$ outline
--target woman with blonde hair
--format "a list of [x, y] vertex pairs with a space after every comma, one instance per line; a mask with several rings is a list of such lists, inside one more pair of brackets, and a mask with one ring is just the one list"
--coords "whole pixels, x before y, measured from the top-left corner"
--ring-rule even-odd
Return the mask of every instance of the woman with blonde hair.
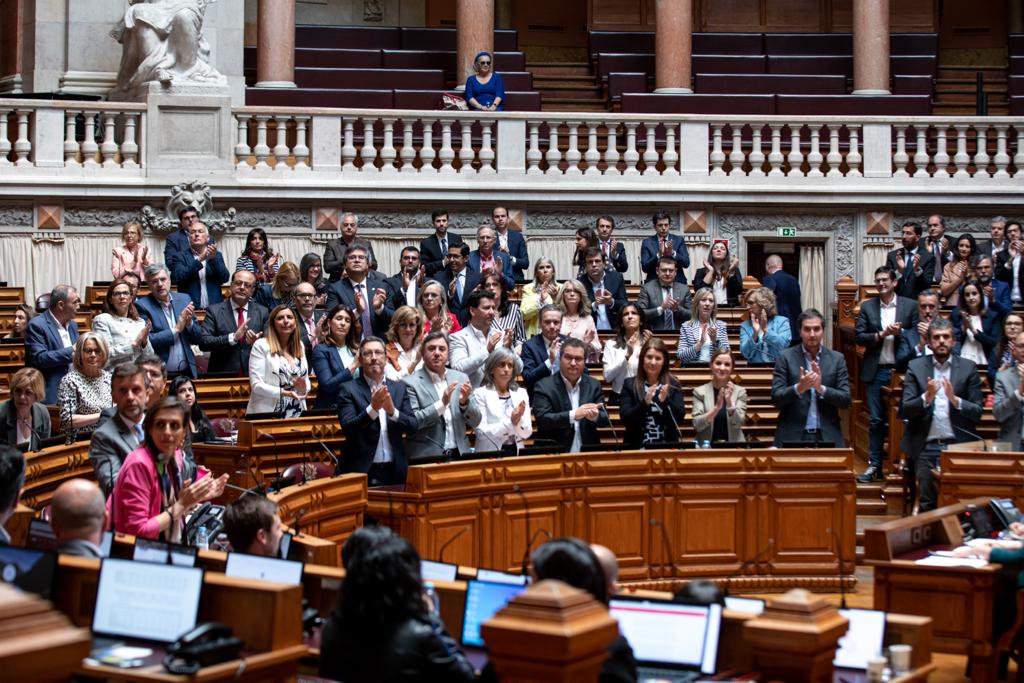
[[745, 301], [749, 314], [748, 319], [742, 322], [740, 330], [740, 353], [751, 363], [773, 363], [789, 345], [791, 338], [791, 327], [788, 319], [778, 315], [775, 294], [764, 286], [746, 292]]
[[144, 276], [145, 268], [152, 264], [153, 260], [148, 246], [142, 243], [142, 224], [135, 220], [131, 220], [123, 224], [121, 235], [123, 246], [115, 247], [112, 251], [111, 271], [113, 279], [119, 279], [129, 272], [134, 273], [142, 280]]
[[424, 335], [432, 331], [440, 331], [450, 334], [457, 332], [462, 329], [455, 315], [448, 310], [447, 303], [447, 292], [445, 287], [435, 280], [427, 280], [420, 288], [417, 298], [418, 308], [424, 320]]
[[292, 295], [294, 290], [300, 283], [300, 268], [294, 263], [289, 261], [282, 264], [271, 282], [257, 286], [253, 300], [269, 309], [282, 305], [292, 305]]
[[556, 296], [555, 303], [563, 313], [561, 333], [566, 336], [578, 339], [587, 346], [586, 363], [600, 362], [601, 348], [594, 320], [591, 313], [592, 309], [586, 291], [581, 283], [576, 280], [568, 280], [563, 285]]
[[733, 360], [731, 352], [727, 349], [719, 349], [715, 351], [710, 362], [712, 380], [693, 389], [692, 417], [697, 440], [701, 442], [741, 442], [746, 440], [742, 428], [746, 418], [747, 394], [743, 387], [732, 382]]
[[709, 362], [713, 351], [720, 348], [730, 349], [725, 322], [716, 319], [717, 305], [714, 293], [709, 287], [703, 287], [695, 293], [692, 302], [692, 319], [681, 325], [677, 349], [677, 355], [681, 363]]
[[109, 354], [109, 349], [105, 338], [100, 334], [90, 331], [80, 335], [74, 347], [72, 360], [73, 368], [60, 382], [57, 395], [57, 404], [60, 408], [61, 430], [68, 436], [69, 442], [74, 440], [78, 434], [90, 432], [96, 429], [102, 411], [112, 405], [111, 388], [111, 372], [105, 369]]
[[424, 325], [423, 318], [418, 309], [410, 306], [401, 306], [395, 311], [386, 335], [387, 341], [385, 349], [387, 360], [385, 367], [385, 377], [390, 380], [397, 381], [417, 370], [421, 364], [422, 349], [419, 343], [424, 334]]
[[152, 325], [149, 321], [140, 317], [134, 304], [130, 285], [127, 280], [118, 278], [108, 287], [103, 304], [103, 312], [95, 317], [92, 322], [92, 331], [103, 336], [107, 342], [109, 349], [108, 367], [112, 367], [122, 362], [133, 362], [146, 353], [153, 354], [153, 350], [149, 337]]
[[304, 349], [294, 310], [285, 305], [278, 305], [271, 311], [265, 336], [257, 340], [252, 347], [249, 363], [249, 373], [251, 393], [246, 413], [278, 413], [286, 417], [294, 417], [306, 409], [306, 396], [310, 389], [308, 360], [304, 357]]
[[523, 286], [520, 297], [520, 309], [524, 322], [526, 339], [530, 339], [540, 331], [539, 320], [539, 311], [544, 305], [553, 304], [558, 293], [559, 286], [556, 279], [554, 262], [550, 259], [542, 256], [535, 262], [533, 280]]
[[0, 403], [0, 428], [4, 429], [4, 442], [11, 446], [27, 445], [27, 450], [38, 450], [42, 439], [48, 438], [51, 434], [51, 422], [48, 409], [41, 401], [45, 396], [45, 387], [42, 375], [36, 368], [20, 368], [12, 377], [10, 383], [10, 399]]

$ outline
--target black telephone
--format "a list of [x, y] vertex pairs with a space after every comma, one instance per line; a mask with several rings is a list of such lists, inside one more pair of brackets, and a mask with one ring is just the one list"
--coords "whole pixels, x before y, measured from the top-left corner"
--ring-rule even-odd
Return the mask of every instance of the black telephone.
[[185, 545], [195, 545], [198, 531], [200, 527], [206, 527], [208, 536], [211, 541], [216, 538], [223, 524], [222, 520], [225, 508], [205, 501], [190, 517], [183, 532], [183, 537]]
[[1001, 499], [992, 499], [989, 504], [989, 508], [991, 515], [998, 523], [1001, 529], [1008, 529], [1011, 523], [1021, 521], [1021, 512], [1015, 506], [1013, 499], [1007, 498]]
[[200, 625], [183, 635], [167, 648], [167, 654], [163, 662], [164, 668], [170, 673], [177, 675], [193, 675], [201, 668], [238, 658], [244, 645], [243, 641], [233, 636], [230, 627], [213, 621]]

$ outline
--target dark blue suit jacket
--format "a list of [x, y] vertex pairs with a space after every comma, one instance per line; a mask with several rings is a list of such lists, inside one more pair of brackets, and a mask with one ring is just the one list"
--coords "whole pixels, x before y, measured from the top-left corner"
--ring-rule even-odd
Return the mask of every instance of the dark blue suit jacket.
[[[174, 331], [168, 324], [160, 304], [150, 295], [137, 299], [136, 304], [140, 316], [152, 322], [152, 328], [149, 339], [154, 350], [166, 364], [169, 357], [171, 348], [175, 341]], [[194, 316], [176, 341], [181, 345], [184, 357], [192, 377], [197, 377], [195, 358], [190, 345], [202, 343], [202, 332]], [[191, 302], [188, 295], [172, 292], [170, 295], [175, 321]]]
[[[443, 261], [447, 257], [447, 253], [441, 254], [440, 244], [435, 232], [422, 239], [419, 246], [420, 252], [420, 260], [428, 277], [432, 276], [436, 273], [444, 268]], [[461, 236], [449, 230], [446, 234], [448, 245], [453, 246], [461, 245], [464, 242]]]
[[[507, 233], [509, 255], [511, 255], [513, 262], [511, 266], [514, 278], [518, 281], [525, 280], [525, 272], [529, 267], [530, 262], [525, 238], [520, 232], [509, 229]], [[502, 252], [503, 256], [507, 255]]]
[[[513, 274], [511, 262], [512, 260], [509, 255], [495, 251], [495, 256], [501, 256], [506, 291], [511, 291], [515, 285], [515, 278]], [[478, 250], [472, 250], [468, 258], [468, 268], [479, 273], [481, 272], [480, 263], [480, 255]]]
[[[367, 473], [372, 465], [380, 435], [380, 424], [378, 419], [371, 419], [366, 410], [371, 401], [370, 389], [365, 378], [361, 376], [355, 380], [343, 384], [338, 395], [339, 420], [345, 437], [344, 451], [340, 462], [342, 473], [356, 472]], [[403, 435], [417, 430], [417, 422], [412, 411], [410, 397], [404, 382], [385, 380], [398, 414], [398, 419], [388, 416], [388, 438], [398, 479], [404, 482], [408, 466], [403, 447]]]
[[73, 348], [79, 336], [77, 325], [73, 320], [69, 323], [68, 331], [72, 343], [72, 347], [64, 348], [59, 332], [58, 323], [48, 311], [31, 319], [25, 334], [25, 349], [26, 365], [37, 369], [42, 373], [45, 384], [45, 403], [49, 405], [56, 404], [57, 390], [60, 382], [67, 373], [72, 362]]
[[[628, 303], [623, 276], [616, 272], [606, 270], [604, 274], [604, 287], [611, 293], [613, 301], [608, 311], [608, 317], [613, 329], [617, 327], [619, 312]], [[594, 286], [588, 275], [584, 274], [579, 280], [586, 290], [590, 302], [593, 307], [595, 299]], [[597, 317], [596, 306], [592, 313], [596, 323]]]
[[1003, 319], [1012, 309], [1012, 302], [1010, 290], [1010, 284], [994, 278], [991, 282], [993, 289], [993, 296], [991, 300], [985, 300], [984, 303], [986, 308], [995, 312]]
[[[990, 357], [1001, 336], [1002, 328], [1001, 316], [993, 310], [988, 310], [982, 318], [982, 330], [974, 336], [983, 346], [985, 359]], [[963, 321], [960, 307], [952, 309], [950, 320], [954, 328], [955, 340], [954, 354], [959, 355], [963, 343], [966, 339], [963, 329]]]
[[468, 266], [465, 271], [464, 289], [462, 299], [457, 299], [456, 295], [448, 296], [448, 291], [454, 276], [448, 267], [437, 272], [434, 279], [445, 288], [449, 312], [455, 315], [461, 327], [468, 325], [469, 315], [467, 300], [472, 291], [480, 284], [481, 275]]
[[[381, 289], [389, 294], [385, 299], [383, 308], [379, 313], [375, 310], [371, 311], [372, 334], [383, 338], [388, 329], [394, 310], [394, 304], [390, 288], [384, 279], [375, 273], [370, 272], [364, 282], [366, 286], [367, 296], [367, 305], [371, 307], [375, 289]], [[357, 311], [355, 289], [350, 280], [346, 278], [332, 283], [328, 286], [325, 306], [325, 310], [330, 311], [337, 303], [343, 303], [354, 311]], [[364, 330], [364, 336], [369, 336], [368, 332]]]
[[343, 384], [354, 379], [352, 374], [343, 364], [338, 354], [337, 347], [333, 344], [325, 342], [317, 345], [313, 350], [311, 362], [318, 382], [316, 399], [314, 405], [314, 409], [337, 409], [339, 390]]
[[[527, 392], [532, 396], [534, 386], [538, 381], [559, 371], [559, 367], [556, 363], [551, 370], [546, 365], [548, 355], [543, 335], [538, 333], [529, 339], [522, 347], [521, 356], [523, 363], [522, 375]], [[560, 335], [561, 342], [567, 339], [566, 335]]]
[[[656, 279], [657, 275], [657, 263], [660, 257], [659, 251], [660, 241], [657, 235], [643, 239], [641, 247], [641, 267], [646, 276], [645, 281]], [[677, 269], [676, 282], [686, 283], [687, 279], [683, 271], [690, 265], [690, 258], [683, 237], [679, 235], [669, 234], [673, 246]]]
[[778, 314], [789, 319], [791, 327], [791, 339], [795, 341], [799, 340], [799, 329], [797, 323], [798, 318], [802, 310], [800, 285], [798, 279], [783, 270], [779, 270], [774, 273], [765, 275], [762, 279], [762, 285], [768, 288], [775, 294]]
[[[179, 259], [181, 255], [191, 251], [187, 232], [179, 228], [168, 235], [165, 242], [164, 255], [164, 262], [170, 271], [171, 267], [170, 264]], [[173, 284], [177, 284], [174, 278], [174, 273], [169, 271]]]
[[[187, 294], [198, 309], [201, 301], [201, 287], [199, 273], [202, 263], [197, 259], [189, 248], [186, 252], [180, 252], [174, 256], [174, 261], [170, 261], [166, 264], [170, 272], [170, 277], [177, 285], [179, 292]], [[221, 286], [230, 279], [230, 274], [224, 262], [221, 251], [217, 251], [213, 258], [206, 260], [206, 290], [209, 307], [223, 301]]]

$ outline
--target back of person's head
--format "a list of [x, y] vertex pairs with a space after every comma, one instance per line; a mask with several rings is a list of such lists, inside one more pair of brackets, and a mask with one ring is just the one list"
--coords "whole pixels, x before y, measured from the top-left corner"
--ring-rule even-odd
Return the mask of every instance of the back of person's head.
[[18, 450], [3, 443], [0, 447], [0, 525], [4, 522], [16, 505], [22, 488], [24, 484], [26, 463], [24, 455]]
[[607, 581], [599, 560], [588, 544], [576, 538], [570, 537], [562, 537], [550, 541], [537, 548], [531, 556], [535, 575], [538, 580], [555, 579], [588, 592], [601, 603], [608, 603], [608, 590]]
[[249, 552], [260, 530], [269, 534], [274, 524], [274, 518], [278, 511], [277, 504], [261, 496], [253, 495], [247, 495], [240, 498], [228, 506], [225, 511], [223, 520], [224, 530], [234, 551], [241, 552]]
[[426, 609], [422, 596], [422, 583], [420, 571], [420, 558], [414, 547], [405, 539], [392, 534], [371, 544], [355, 557], [350, 557], [346, 569], [346, 576], [339, 595], [342, 629], [349, 641], [379, 643], [380, 637], [389, 633], [408, 619], [424, 616]]
[[689, 582], [673, 594], [673, 601], [681, 603], [699, 605], [709, 605], [716, 604], [724, 606], [725, 602], [722, 590], [713, 581], [698, 579]]
[[346, 540], [341, 552], [343, 567], [347, 569], [352, 561], [357, 561], [367, 549], [384, 540], [393, 536], [392, 530], [388, 527], [381, 525], [371, 525], [359, 528]]
[[96, 483], [80, 478], [64, 481], [55, 491], [51, 503], [51, 524], [58, 538], [62, 541], [73, 539], [84, 539], [96, 542], [102, 534], [106, 515], [104, 495]]

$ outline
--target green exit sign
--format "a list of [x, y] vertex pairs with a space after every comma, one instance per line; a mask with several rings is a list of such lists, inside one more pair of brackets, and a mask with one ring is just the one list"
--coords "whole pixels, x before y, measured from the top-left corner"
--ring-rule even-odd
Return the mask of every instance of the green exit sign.
[[778, 236], [782, 237], [786, 237], [795, 238], [797, 235], [797, 229], [794, 227], [778, 227], [777, 232]]

